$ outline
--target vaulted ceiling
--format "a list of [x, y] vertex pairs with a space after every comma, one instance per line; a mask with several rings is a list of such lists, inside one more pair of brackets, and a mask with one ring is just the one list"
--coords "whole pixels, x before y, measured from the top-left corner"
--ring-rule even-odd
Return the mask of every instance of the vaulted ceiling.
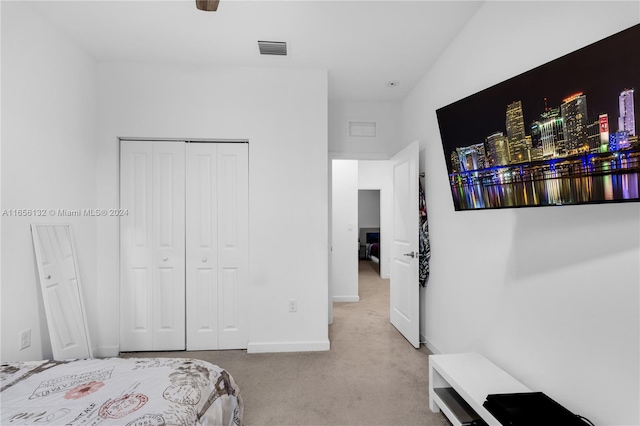
[[[259, 1], [221, 0], [217, 12], [197, 11], [194, 0], [130, 1], [52, 1], [30, 2], [38, 12], [99, 61], [127, 61], [262, 67], [317, 68], [328, 70], [330, 100], [368, 101], [400, 101], [406, 96], [481, 5], [480, 1], [375, 1], [366, 0], [344, 1], [313, 0]], [[269, 56], [259, 55], [258, 40], [287, 42], [288, 56]], [[389, 87], [389, 82], [397, 82], [395, 86]]]

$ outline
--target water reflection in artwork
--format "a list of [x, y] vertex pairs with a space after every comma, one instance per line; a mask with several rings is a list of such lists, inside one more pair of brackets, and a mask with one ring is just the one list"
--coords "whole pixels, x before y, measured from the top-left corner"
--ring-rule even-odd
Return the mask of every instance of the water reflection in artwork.
[[575, 177], [561, 177], [520, 182], [498, 183], [485, 186], [480, 184], [465, 186], [457, 186], [453, 188], [454, 202], [458, 210], [486, 208], [517, 207], [540, 205], [558, 205], [631, 200], [640, 198], [640, 173], [629, 173], [627, 174], [615, 174]]

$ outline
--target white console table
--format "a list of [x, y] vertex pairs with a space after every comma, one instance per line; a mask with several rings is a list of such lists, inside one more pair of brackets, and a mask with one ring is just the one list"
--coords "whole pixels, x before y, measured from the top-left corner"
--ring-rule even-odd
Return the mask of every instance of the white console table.
[[[441, 396], [443, 390], [452, 395], [461, 397], [470, 407], [477, 414], [490, 426], [498, 426], [502, 425], [482, 406], [488, 394], [531, 392], [531, 390], [478, 353], [464, 353], [460, 354], [429, 355], [429, 406], [432, 412], [442, 411], [454, 426], [461, 426], [462, 422], [457, 417], [454, 409], [445, 403], [446, 399]], [[440, 389], [440, 396], [435, 390]]]

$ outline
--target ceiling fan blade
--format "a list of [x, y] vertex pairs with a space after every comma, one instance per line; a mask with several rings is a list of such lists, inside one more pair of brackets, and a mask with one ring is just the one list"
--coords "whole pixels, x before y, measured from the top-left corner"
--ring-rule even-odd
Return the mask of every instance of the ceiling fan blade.
[[220, 0], [196, 0], [196, 5], [199, 10], [208, 11], [216, 11]]

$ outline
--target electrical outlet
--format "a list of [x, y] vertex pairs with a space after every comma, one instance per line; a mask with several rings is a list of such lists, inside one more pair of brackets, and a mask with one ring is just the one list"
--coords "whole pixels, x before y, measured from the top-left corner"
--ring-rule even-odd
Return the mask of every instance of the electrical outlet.
[[30, 346], [31, 344], [31, 329], [27, 329], [27, 330], [21, 332], [20, 335], [20, 350], [22, 350]]
[[290, 299], [289, 302], [289, 312], [297, 312], [297, 300], [295, 299]]

